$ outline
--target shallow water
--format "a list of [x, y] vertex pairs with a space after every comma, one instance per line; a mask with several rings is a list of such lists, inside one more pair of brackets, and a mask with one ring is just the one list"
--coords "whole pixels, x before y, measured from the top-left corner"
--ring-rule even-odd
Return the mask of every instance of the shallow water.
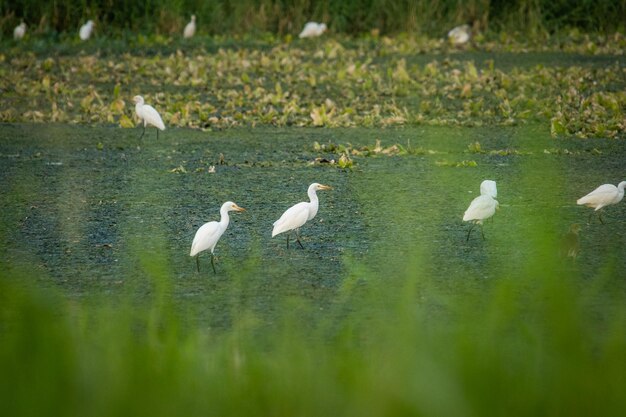
[[[377, 277], [393, 290], [395, 276], [415, 274], [418, 287], [423, 283], [435, 286], [442, 294], [483, 291], [497, 280], [522, 279], [530, 274], [529, 260], [543, 260], [572, 275], [572, 286], [585, 286], [604, 277], [597, 294], [598, 305], [625, 296], [626, 203], [606, 208], [603, 226], [595, 217], [590, 225], [586, 223], [591, 209], [576, 206], [575, 200], [601, 184], [623, 181], [626, 146], [623, 141], [552, 140], [544, 129], [531, 126], [504, 128], [301, 129], [259, 128], [204, 132], [199, 130], [169, 129], [157, 140], [153, 129], [140, 141], [140, 130], [66, 125], [1, 125], [0, 134], [1, 217], [0, 226], [2, 259], [6, 267], [28, 266], [37, 277], [37, 286], [58, 289], [69, 297], [107, 299], [130, 291], [139, 303], [155, 294], [148, 265], [155, 260], [164, 266], [169, 284], [167, 294], [179, 301], [182, 310], [194, 308], [197, 319], [215, 327], [229, 326], [231, 306], [243, 303], [270, 322], [278, 304], [290, 297], [306, 297], [326, 309], [349, 277]], [[332, 185], [334, 190], [320, 193], [319, 215], [302, 229], [303, 250], [296, 246], [286, 249], [284, 235], [271, 238], [271, 225], [286, 208], [306, 198], [306, 188], [312, 181]], [[230, 226], [216, 247], [217, 275], [212, 273], [207, 255], [201, 256], [201, 274], [195, 271], [195, 261], [187, 255], [196, 229], [204, 222], [218, 219], [220, 204], [231, 199], [248, 210], [244, 213], [232, 213]], [[354, 157], [355, 167], [347, 172], [329, 164], [312, 164], [316, 157], [336, 160], [339, 155], [315, 153], [313, 142], [372, 146], [378, 138], [384, 147], [397, 143], [429, 151], [422, 155]], [[484, 225], [485, 241], [477, 229], [466, 243], [467, 225], [460, 220], [470, 201], [477, 195], [480, 182], [486, 178], [497, 180], [501, 209]], [[581, 223], [581, 253], [576, 263], [558, 258], [558, 242], [571, 223]], [[468, 145], [478, 141], [483, 150], [517, 150], [518, 155], [468, 153]], [[441, 161], [456, 162], [474, 160], [477, 167], [441, 167]], [[209, 165], [216, 165], [216, 173], [208, 173]]]

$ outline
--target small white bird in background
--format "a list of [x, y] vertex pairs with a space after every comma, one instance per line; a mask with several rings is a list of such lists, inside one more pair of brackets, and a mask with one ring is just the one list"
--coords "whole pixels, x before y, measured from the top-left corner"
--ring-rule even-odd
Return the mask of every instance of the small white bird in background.
[[206, 250], [210, 250], [211, 254], [211, 263], [214, 273], [216, 273], [214, 262], [214, 249], [218, 241], [225, 231], [229, 223], [229, 217], [228, 212], [233, 211], [242, 212], [246, 210], [231, 201], [227, 201], [221, 206], [220, 213], [220, 222], [213, 221], [206, 223], [199, 228], [196, 233], [192, 243], [190, 254], [191, 257], [196, 256], [197, 269], [200, 273], [199, 264], [199, 253]]
[[94, 25], [94, 23], [92, 20], [88, 20], [85, 24], [81, 26], [79, 32], [79, 36], [81, 40], [85, 41], [89, 39], [92, 33]]
[[[315, 217], [318, 211], [319, 201], [316, 192], [320, 190], [331, 190], [332, 187], [313, 182], [308, 189], [308, 195], [311, 202], [301, 202], [286, 210], [280, 218], [273, 223], [272, 237], [284, 232], [288, 232], [295, 229], [296, 239], [302, 249], [303, 247], [299, 239], [299, 228], [307, 222]], [[289, 232], [287, 235], [287, 248], [289, 248]]]
[[466, 24], [462, 25], [454, 28], [448, 32], [448, 39], [454, 46], [458, 46], [462, 45], [466, 43], [470, 40], [471, 34], [470, 26]]
[[17, 26], [15, 27], [13, 32], [13, 36], [15, 40], [21, 40], [24, 36], [26, 32], [26, 25], [23, 21]]
[[623, 198], [626, 185], [626, 181], [621, 181], [617, 187], [611, 184], [603, 184], [585, 196], [577, 200], [577, 205], [584, 205], [595, 209], [588, 218], [590, 223], [594, 212], [598, 212], [599, 221], [604, 224], [599, 210], [606, 206], [619, 203]]
[[327, 29], [326, 23], [307, 22], [302, 31], [299, 35], [299, 38], [303, 38], [316, 37], [322, 35]]
[[496, 182], [491, 180], [490, 180], [486, 180], [481, 183], [481, 195], [475, 198], [465, 212], [462, 220], [472, 222], [472, 225], [468, 231], [466, 241], [468, 241], [472, 230], [477, 224], [481, 226], [481, 233], [484, 240], [483, 221], [493, 216], [499, 205], [498, 201], [493, 198], [497, 196]]
[[151, 125], [157, 128], [157, 141], [158, 139], [158, 130], [165, 130], [165, 126], [158, 112], [150, 105], [144, 104], [144, 100], [142, 96], [137, 95], [133, 97], [133, 101], [135, 104], [135, 110], [137, 115], [143, 122], [143, 130], [140, 139], [144, 136], [147, 125]]
[[184, 38], [190, 38], [194, 36], [196, 29], [196, 17], [197, 16], [193, 15], [191, 16], [191, 20], [185, 27], [183, 33]]

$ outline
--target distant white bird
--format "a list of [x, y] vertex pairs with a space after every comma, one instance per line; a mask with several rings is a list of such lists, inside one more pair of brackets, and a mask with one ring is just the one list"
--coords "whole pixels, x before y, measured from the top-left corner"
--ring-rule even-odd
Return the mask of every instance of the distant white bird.
[[20, 40], [24, 37], [26, 30], [26, 24], [22, 21], [19, 25], [14, 28], [13, 36], [15, 40]]
[[94, 23], [92, 20], [88, 20], [85, 24], [80, 27], [79, 34], [80, 39], [84, 41], [89, 39], [92, 33], [94, 25]]
[[483, 221], [493, 216], [499, 205], [498, 201], [494, 198], [497, 194], [496, 184], [495, 181], [485, 180], [481, 185], [481, 195], [475, 198], [465, 212], [462, 220], [472, 222], [472, 225], [468, 231], [466, 241], [468, 241], [472, 230], [477, 224], [481, 226], [481, 233], [484, 240]]
[[[332, 187], [313, 182], [308, 189], [308, 195], [311, 202], [301, 202], [286, 210], [280, 218], [273, 223], [272, 237], [273, 237], [284, 232], [295, 230], [296, 239], [302, 249], [303, 247], [299, 239], [299, 228], [307, 222], [315, 217], [317, 213], [319, 205], [319, 201], [317, 196], [316, 191], [321, 190], [331, 190]], [[289, 248], [289, 233], [287, 236], [287, 248]]]
[[317, 37], [323, 34], [327, 29], [326, 23], [307, 22], [302, 31], [299, 35], [299, 38]]
[[231, 201], [227, 201], [221, 206], [220, 213], [221, 218], [219, 222], [213, 221], [206, 223], [199, 228], [196, 233], [192, 243], [190, 254], [191, 257], [196, 256], [197, 270], [200, 271], [199, 266], [199, 253], [206, 250], [210, 250], [211, 254], [211, 263], [214, 273], [216, 273], [214, 262], [214, 249], [218, 241], [225, 231], [229, 223], [229, 217], [228, 212], [233, 211], [242, 212], [246, 210]]
[[133, 97], [133, 101], [135, 104], [135, 110], [137, 115], [143, 122], [143, 130], [140, 139], [144, 136], [146, 127], [147, 125], [151, 125], [157, 128], [157, 140], [158, 138], [158, 130], [165, 130], [165, 126], [158, 112], [150, 105], [144, 104], [144, 100], [142, 96], [137, 95]]
[[195, 15], [191, 15], [191, 21], [185, 26], [183, 34], [184, 38], [190, 38], [194, 36], [196, 29], [196, 19]]
[[448, 32], [448, 38], [451, 43], [456, 46], [462, 45], [466, 43], [470, 40], [471, 34], [470, 26], [466, 24], [462, 25], [454, 28]]
[[[585, 196], [577, 200], [577, 205], [584, 205], [595, 209], [594, 213], [606, 206], [619, 203], [624, 198], [624, 190], [626, 186], [626, 181], [621, 181], [617, 187], [611, 184], [603, 184]], [[604, 223], [601, 216], [601, 212], [598, 212], [598, 216], [601, 222]], [[590, 223], [593, 214], [593, 211], [588, 219]]]

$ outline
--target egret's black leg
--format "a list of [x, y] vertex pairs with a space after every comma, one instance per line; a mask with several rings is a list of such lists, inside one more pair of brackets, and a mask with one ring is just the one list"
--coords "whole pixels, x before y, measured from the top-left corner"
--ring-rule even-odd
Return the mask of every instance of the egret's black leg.
[[466, 242], [468, 242], [470, 237], [471, 232], [475, 226], [477, 224], [473, 223], [472, 224], [469, 229], [468, 232], [466, 240]]
[[299, 235], [299, 231], [297, 230], [295, 231], [296, 237], [296, 239], [301, 248], [304, 249], [304, 248], [301, 242], [300, 243]]
[[158, 128], [156, 129], [157, 133], [157, 141], [159, 138], [159, 129]]
[[211, 254], [211, 263], [214, 273], [215, 275], [216, 273], [216, 271], [214, 263], [214, 256], [215, 255]]
[[143, 126], [142, 133], [139, 139], [141, 140], [143, 137], [145, 133], [146, 128], [145, 127], [145, 123]]
[[200, 272], [199, 265], [199, 254], [194, 258], [196, 258], [197, 270], [198, 274]]
[[485, 240], [484, 229], [483, 224], [481, 224], [480, 227], [483, 240]]
[[287, 236], [287, 249], [289, 249], [289, 240], [290, 234], [288, 231]]
[[602, 213], [600, 212], [598, 212], [598, 217], [601, 223], [604, 224], [604, 222], [602, 218]]

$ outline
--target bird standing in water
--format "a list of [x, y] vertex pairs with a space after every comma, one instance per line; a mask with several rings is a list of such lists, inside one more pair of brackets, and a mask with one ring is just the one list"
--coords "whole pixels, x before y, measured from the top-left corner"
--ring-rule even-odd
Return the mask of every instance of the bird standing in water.
[[603, 184], [585, 196], [577, 200], [577, 205], [583, 205], [596, 209], [590, 214], [588, 222], [590, 222], [594, 212], [598, 212], [599, 221], [604, 224], [599, 210], [606, 206], [619, 203], [624, 198], [624, 190], [626, 186], [626, 181], [621, 181], [617, 187], [611, 184]]
[[493, 216], [500, 203], [494, 198], [497, 197], [497, 193], [496, 182], [491, 180], [486, 180], [482, 182], [480, 187], [481, 195], [475, 198], [465, 212], [463, 217], [463, 221], [473, 222], [467, 234], [466, 242], [470, 240], [469, 239], [471, 232], [476, 225], [480, 225], [482, 236], [484, 240], [483, 221]]
[[[295, 230], [296, 239], [301, 248], [304, 248], [299, 238], [299, 229], [308, 221], [314, 218], [318, 212], [319, 202], [316, 192], [320, 190], [331, 190], [332, 187], [318, 183], [314, 183], [309, 186], [308, 190], [309, 202], [301, 202], [287, 209], [279, 219], [273, 223], [272, 237], [285, 232], [289, 232]], [[287, 248], [289, 248], [289, 233], [287, 236]]]
[[193, 240], [190, 253], [190, 257], [196, 256], [197, 271], [200, 272], [199, 265], [199, 253], [205, 250], [210, 250], [211, 254], [211, 263], [214, 273], [216, 273], [214, 262], [214, 249], [218, 241], [225, 231], [229, 223], [229, 217], [228, 212], [233, 211], [242, 212], [246, 210], [231, 201], [227, 201], [221, 206], [220, 213], [220, 222], [214, 221], [206, 223], [199, 228], [196, 233]]
[[142, 96], [137, 95], [133, 97], [133, 101], [135, 104], [135, 110], [137, 115], [143, 122], [143, 130], [140, 139], [144, 136], [147, 125], [151, 125], [157, 128], [157, 140], [158, 138], [158, 130], [165, 130], [165, 126], [162, 120], [160, 115], [152, 106], [145, 104]]

